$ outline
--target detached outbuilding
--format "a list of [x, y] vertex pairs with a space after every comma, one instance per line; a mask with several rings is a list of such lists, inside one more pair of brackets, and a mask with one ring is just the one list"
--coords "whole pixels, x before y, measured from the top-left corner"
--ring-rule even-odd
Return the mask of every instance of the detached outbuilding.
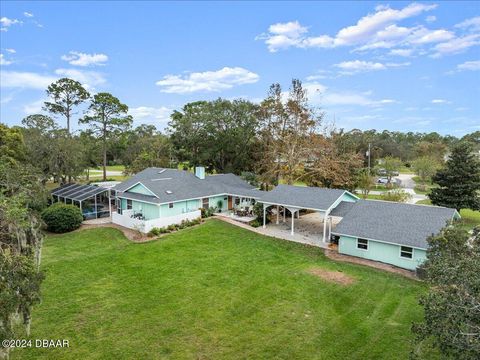
[[366, 200], [359, 200], [355, 202], [342, 202], [330, 214], [341, 219], [332, 232], [332, 236], [338, 243], [338, 252], [344, 254], [387, 263], [406, 269], [415, 270], [426, 258], [426, 251], [428, 247], [427, 240], [429, 236], [438, 234], [449, 222], [460, 218], [459, 214], [455, 209], [424, 205], [417, 205], [382, 201]]

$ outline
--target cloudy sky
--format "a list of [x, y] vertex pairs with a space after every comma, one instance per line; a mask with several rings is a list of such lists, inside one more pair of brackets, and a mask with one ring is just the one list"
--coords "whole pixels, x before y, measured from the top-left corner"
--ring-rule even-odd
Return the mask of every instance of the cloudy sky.
[[303, 2], [202, 2], [38, 2], [1, 1], [0, 6], [0, 76], [1, 106], [0, 121], [10, 125], [17, 124], [28, 114], [40, 112], [47, 85], [61, 77], [71, 77], [83, 83], [92, 92], [109, 91], [128, 105], [136, 123], [151, 123], [163, 130], [171, 112], [187, 102], [221, 97], [229, 99], [240, 97], [255, 101], [264, 98], [270, 84], [278, 82], [287, 90], [291, 78], [300, 78], [308, 90], [311, 103], [324, 109], [328, 120], [343, 128], [437, 132], [458, 136], [480, 129], [480, 6], [478, 2]]

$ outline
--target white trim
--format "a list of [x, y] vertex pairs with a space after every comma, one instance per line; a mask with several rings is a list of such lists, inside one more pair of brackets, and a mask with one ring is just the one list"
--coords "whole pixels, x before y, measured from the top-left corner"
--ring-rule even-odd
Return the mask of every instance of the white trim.
[[139, 184], [141, 185], [147, 190], [154, 196], [157, 198], [159, 197], [144, 184], [140, 181], [139, 181], [133, 185], [122, 191], [124, 193], [129, 191], [127, 190], [129, 190], [134, 187], [138, 185]]
[[332, 232], [333, 235], [339, 236], [343, 236], [355, 238], [362, 238], [367, 240], [379, 242], [393, 245], [400, 246], [404, 246], [411, 247], [417, 249], [426, 251], [428, 249], [410, 245], [404, 245], [397, 243], [390, 242], [381, 240], [364, 237], [355, 235], [344, 234], [335, 232]]
[[326, 212], [328, 209], [327, 210], [323, 209], [318, 209], [314, 208], [304, 207], [296, 205], [292, 205], [279, 203], [266, 202], [261, 200], [257, 201], [264, 204], [268, 204], [270, 206], [275, 205], [279, 205], [281, 206], [295, 208], [299, 210], [302, 209], [312, 210], [317, 211]]
[[[159, 206], [160, 205], [162, 204], [158, 203], [157, 203], [144, 200], [133, 199], [125, 197], [121, 195], [117, 195], [116, 198], [122, 199], [129, 200], [137, 201], [151, 204]], [[136, 193], [132, 193], [130, 194], [134, 194]]]
[[[357, 238], [356, 245], [356, 250], [367, 251], [369, 250], [369, 240], [364, 238]], [[367, 245], [366, 243], [367, 248], [366, 249], [360, 248], [358, 247], [359, 243], [359, 240], [365, 240], [367, 241]]]
[[[414, 248], [410, 246], [400, 245], [399, 248], [399, 258], [406, 260], [412, 261], [414, 260], [414, 256], [415, 248]], [[401, 255], [402, 251], [402, 247], [407, 247], [412, 249], [412, 254], [411, 252], [412, 257], [410, 258], [404, 257]]]

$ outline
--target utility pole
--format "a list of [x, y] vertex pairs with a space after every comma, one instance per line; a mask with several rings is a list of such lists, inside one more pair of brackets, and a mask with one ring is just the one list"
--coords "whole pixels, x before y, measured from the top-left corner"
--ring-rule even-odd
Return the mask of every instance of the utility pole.
[[371, 143], [368, 143], [368, 149], [367, 153], [368, 159], [368, 172], [370, 176], [371, 170]]

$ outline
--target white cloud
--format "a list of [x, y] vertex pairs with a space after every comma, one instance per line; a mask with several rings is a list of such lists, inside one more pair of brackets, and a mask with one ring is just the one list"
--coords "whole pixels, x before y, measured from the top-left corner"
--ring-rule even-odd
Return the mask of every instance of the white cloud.
[[463, 52], [470, 48], [470, 47], [475, 46], [480, 44], [480, 34], [472, 34], [461, 37], [454, 38], [449, 41], [437, 44], [434, 48], [435, 53], [431, 56], [437, 58], [446, 55], [455, 54]]
[[391, 51], [390, 49], [389, 55], [395, 56], [408, 57], [412, 56], [412, 55], [414, 51], [413, 49], [392, 49]]
[[0, 82], [1, 87], [8, 88], [25, 88], [38, 89], [45, 90], [48, 85], [57, 80], [57, 77], [49, 75], [46, 75], [29, 72], [3, 71], [0, 71], [0, 77], [1, 81]]
[[4, 54], [0, 54], [0, 65], [4, 66], [9, 65], [13, 62], [8, 60], [7, 61], [4, 57]]
[[462, 22], [455, 25], [456, 28], [465, 29], [469, 29], [475, 31], [480, 30], [480, 16], [478, 16], [471, 18], [467, 19]]
[[372, 93], [369, 91], [365, 92], [345, 91], [335, 91], [330, 89], [324, 85], [317, 82], [307, 82], [303, 84], [304, 89], [306, 89], [309, 100], [313, 105], [320, 106], [351, 106], [374, 107], [396, 103], [396, 101], [392, 99], [375, 100], [371, 98]]
[[445, 104], [450, 103], [450, 101], [443, 99], [434, 99], [430, 102], [433, 104]]
[[345, 75], [350, 75], [358, 73], [365, 72], [384, 70], [391, 68], [401, 67], [410, 65], [410, 62], [398, 63], [385, 63], [365, 61], [357, 60], [351, 61], [346, 61], [333, 65], [336, 67], [341, 69], [340, 74]]
[[356, 72], [371, 71], [380, 70], [384, 70], [387, 68], [384, 64], [376, 62], [376, 63], [372, 62], [356, 60], [352, 61], [345, 61], [338, 64], [333, 65], [339, 68], [345, 70]]
[[10, 26], [17, 24], [21, 24], [23, 22], [17, 19], [10, 19], [6, 17], [1, 17], [0, 19], [0, 23], [2, 27], [2, 31], [7, 31]]
[[23, 106], [23, 109], [24, 113], [28, 115], [40, 113], [44, 104], [45, 100], [44, 99], [40, 99], [40, 100], [35, 101], [27, 104]]
[[24, 12], [23, 15], [26, 17], [31, 18], [35, 16], [33, 14], [28, 12]]
[[108, 60], [108, 56], [104, 54], [90, 54], [74, 51], [70, 51], [68, 55], [62, 55], [61, 59], [68, 62], [72, 65], [79, 66], [104, 65]]
[[199, 91], [219, 91], [229, 89], [237, 85], [249, 84], [257, 82], [259, 79], [259, 75], [243, 68], [239, 67], [225, 67], [216, 71], [210, 71], [189, 73], [186, 75], [166, 75], [163, 79], [156, 82], [156, 84], [162, 88], [161, 91], [167, 93], [175, 93], [180, 94], [191, 93]]
[[17, 53], [16, 52], [16, 50], [11, 48], [6, 48], [5, 51], [11, 54]]
[[56, 74], [62, 77], [67, 77], [75, 80], [81, 83], [89, 90], [94, 90], [94, 87], [106, 83], [106, 80], [103, 74], [95, 71], [87, 71], [75, 69], [61, 69], [63, 68], [55, 70], [55, 74]]
[[317, 36], [308, 36], [308, 28], [301, 25], [298, 21], [292, 22], [274, 24], [270, 26], [267, 33], [259, 35], [256, 39], [264, 40], [267, 45], [270, 52], [274, 52], [291, 47], [306, 48], [327, 48], [341, 46], [351, 46], [363, 44], [371, 48], [386, 47], [392, 47], [396, 41], [392, 40], [404, 38], [412, 32], [412, 29], [396, 26], [396, 23], [407, 18], [414, 17], [426, 11], [434, 9], [436, 5], [430, 5], [413, 3], [399, 10], [393, 9], [387, 6], [377, 6], [375, 13], [364, 16], [354, 25], [343, 28], [333, 37], [325, 34]]
[[134, 121], [140, 120], [144, 123], [157, 124], [161, 124], [166, 125], [170, 119], [170, 116], [174, 109], [164, 106], [156, 108], [156, 107], [141, 106], [139, 107], [129, 109], [129, 114], [133, 116]]
[[480, 60], [475, 60], [477, 61], [467, 61], [461, 64], [458, 64], [457, 66], [457, 70], [461, 71], [464, 70], [479, 71], [480, 69]]

